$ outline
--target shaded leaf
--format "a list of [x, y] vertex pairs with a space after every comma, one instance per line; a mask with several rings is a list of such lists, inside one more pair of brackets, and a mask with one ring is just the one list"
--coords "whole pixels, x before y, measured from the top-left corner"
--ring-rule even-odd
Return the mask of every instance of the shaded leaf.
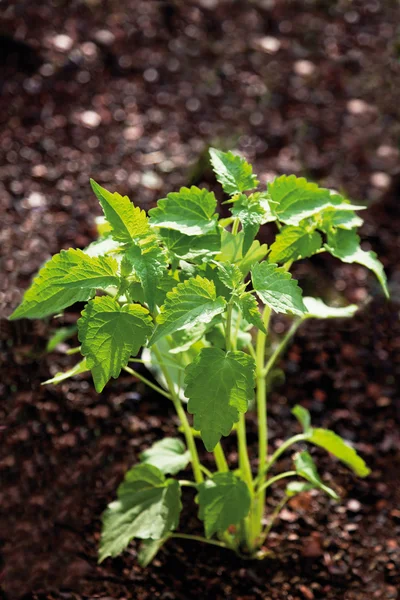
[[261, 226], [265, 221], [266, 212], [262, 205], [251, 197], [242, 194], [234, 203], [231, 211], [233, 216], [239, 219], [242, 225], [244, 234], [242, 251], [244, 256], [249, 249]]
[[172, 479], [166, 479], [159, 469], [149, 464], [142, 464], [132, 468], [126, 475], [124, 481], [119, 487], [117, 493], [117, 500], [111, 503], [103, 514], [103, 523], [99, 555], [99, 563], [109, 556], [115, 557], [120, 554], [129, 544], [133, 538], [161, 540], [170, 531], [177, 527], [181, 510], [180, 489], [179, 483]]
[[205, 235], [193, 236], [189, 236], [172, 229], [160, 229], [160, 235], [166, 246], [173, 256], [189, 261], [195, 261], [199, 259], [210, 259], [220, 251], [221, 247], [221, 229], [217, 227], [215, 231]]
[[259, 311], [258, 304], [256, 298], [249, 292], [245, 292], [240, 296], [236, 302], [236, 304], [241, 311], [245, 320], [253, 325], [265, 333], [267, 333], [266, 329], [263, 323], [261, 315]]
[[153, 326], [151, 318], [147, 309], [137, 304], [127, 304], [121, 307], [117, 301], [110, 297], [97, 297], [86, 305], [81, 317], [78, 321], [78, 336], [81, 343], [81, 352], [87, 359], [87, 366], [91, 370], [96, 390], [100, 393], [111, 377], [117, 378], [121, 370], [128, 362], [130, 357], [136, 355], [151, 333]]
[[212, 451], [223, 435], [227, 436], [235, 423], [239, 420], [239, 414], [247, 412], [248, 402], [254, 397], [254, 376], [255, 364], [253, 358], [242, 352], [225, 352], [217, 348], [203, 348], [186, 370], [185, 383], [185, 395], [189, 398], [188, 411], [194, 415], [194, 428], [200, 431], [205, 446], [208, 451]]
[[215, 533], [221, 533], [227, 530], [229, 526], [237, 524], [248, 515], [250, 509], [251, 499], [249, 490], [245, 482], [238, 478], [231, 472], [225, 473], [218, 473], [198, 486], [199, 518], [204, 521], [205, 530], [205, 534], [208, 539], [212, 537]]
[[289, 260], [297, 260], [309, 257], [316, 253], [322, 247], [322, 237], [317, 231], [309, 231], [305, 228], [300, 226], [286, 226], [277, 235], [273, 244], [271, 245], [268, 260], [273, 263], [283, 263]]
[[139, 279], [143, 289], [144, 299], [152, 313], [155, 309], [157, 292], [160, 282], [166, 273], [168, 265], [164, 251], [159, 246], [156, 236], [149, 236], [135, 244], [130, 246], [126, 251], [125, 256], [133, 268], [136, 275]]
[[177, 285], [172, 291], [167, 293], [167, 297], [165, 303], [161, 308], [161, 312], [157, 317], [157, 326], [149, 343], [150, 345], [155, 343], [162, 337], [185, 328], [190, 328], [199, 323], [208, 323], [218, 314], [224, 312], [225, 308], [225, 302], [223, 298], [219, 297], [217, 299], [214, 283], [203, 277], [197, 276]]
[[138, 554], [138, 563], [142, 568], [146, 568], [153, 560], [158, 553], [161, 548], [169, 538], [169, 535], [167, 535], [160, 539], [154, 540], [150, 539], [142, 541]]
[[311, 456], [306, 450], [297, 454], [294, 459], [295, 468], [298, 475], [310, 482], [316, 488], [320, 489], [333, 499], [338, 500], [339, 498], [335, 491], [328, 486], [324, 484], [319, 475], [315, 464]]

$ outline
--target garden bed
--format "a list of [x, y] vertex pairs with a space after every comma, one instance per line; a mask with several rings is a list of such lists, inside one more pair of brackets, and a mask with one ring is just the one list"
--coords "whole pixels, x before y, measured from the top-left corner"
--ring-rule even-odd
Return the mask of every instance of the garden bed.
[[[398, 297], [400, 274], [398, 263], [400, 215], [398, 203], [399, 68], [395, 53], [395, 4], [372, 2], [332, 10], [327, 3], [257, 3], [244, 9], [239, 3], [204, 2], [202, 7], [165, 3], [109, 2], [107, 6], [73, 3], [40, 7], [21, 2], [6, 14], [4, 34], [14, 30], [25, 40], [30, 59], [16, 59], [23, 50], [10, 52], [13, 58], [3, 67], [1, 155], [2, 248], [7, 281], [0, 297], [4, 315], [9, 314], [40, 264], [60, 247], [85, 246], [94, 236], [93, 217], [99, 210], [88, 184], [89, 175], [131, 197], [144, 208], [173, 188], [191, 181], [200, 185], [212, 182], [201, 158], [208, 142], [239, 146], [255, 164], [255, 169], [264, 181], [277, 172], [305, 173], [323, 184], [343, 188], [354, 198], [369, 201], [362, 234], [382, 259], [389, 276], [392, 302], [385, 302], [361, 267], [339, 264], [325, 256], [299, 264], [296, 274], [307, 293], [342, 295], [350, 302], [363, 303], [369, 292], [374, 298], [350, 322], [306, 323], [299, 332], [282, 363], [288, 378], [270, 395], [270, 449], [298, 428], [289, 409], [298, 402], [310, 408], [314, 423], [330, 427], [355, 444], [374, 472], [360, 482], [331, 458], [320, 453], [320, 472], [342, 492], [342, 502], [335, 504], [321, 495], [303, 495], [285, 509], [269, 543], [277, 556], [266, 561], [242, 561], [226, 550], [171, 539], [146, 571], [137, 567], [135, 543], [122, 557], [96, 565], [101, 514], [127, 468], [137, 461], [140, 451], [174, 429], [169, 403], [123, 377], [97, 396], [88, 377], [53, 387], [39, 386], [50, 374], [73, 364], [73, 358], [44, 351], [54, 323], [1, 322], [1, 394], [0, 582], [4, 598], [151, 598], [335, 599], [398, 598], [400, 571], [399, 421], [400, 330]], [[194, 503], [186, 502], [181, 530], [201, 532]], [[250, 456], [256, 457], [255, 423], [249, 414]], [[233, 464], [236, 459], [229, 437], [223, 443]], [[326, 289], [326, 272], [334, 273], [334, 288]], [[79, 312], [68, 310], [63, 322], [71, 324]], [[324, 39], [332, 37], [329, 53]], [[56, 39], [61, 32], [69, 39]]]

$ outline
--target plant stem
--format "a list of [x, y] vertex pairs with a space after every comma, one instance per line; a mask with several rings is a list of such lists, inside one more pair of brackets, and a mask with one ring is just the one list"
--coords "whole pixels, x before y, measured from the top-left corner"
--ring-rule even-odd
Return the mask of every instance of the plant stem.
[[237, 425], [238, 450], [239, 458], [239, 466], [243, 480], [245, 481], [249, 488], [251, 495], [253, 492], [253, 480], [249, 458], [248, 453], [246, 431], [246, 427], [245, 418], [244, 414], [240, 414], [239, 421]]
[[293, 470], [294, 471], [288, 471], [275, 476], [270, 479], [261, 486], [258, 491], [261, 492], [261, 491], [266, 489], [276, 482], [280, 480], [288, 477], [292, 477], [297, 475], [297, 472]]
[[219, 472], [228, 472], [229, 468], [227, 463], [223, 449], [220, 442], [215, 446], [214, 451], [214, 456], [217, 467]]
[[195, 482], [186, 480], [179, 480], [178, 482], [181, 487], [192, 487], [197, 488], [197, 484]]
[[[258, 478], [262, 478], [266, 465], [268, 449], [268, 432], [266, 386], [266, 377], [264, 372], [265, 354], [265, 347], [267, 334], [259, 330], [257, 334], [256, 347], [256, 393], [258, 426], [258, 451], [259, 457]], [[262, 526], [262, 519], [265, 501], [265, 489], [258, 492], [255, 503], [253, 527], [253, 534], [255, 538], [260, 534]], [[263, 314], [263, 322], [266, 330], [268, 331], [271, 309], [266, 305]]]
[[161, 354], [156, 345], [152, 345], [152, 349], [159, 363], [161, 369], [170, 391], [172, 401], [183, 429], [187, 445], [191, 455], [191, 460], [193, 472], [196, 483], [200, 483], [204, 481], [197, 449], [190, 425], [187, 418], [186, 413], [176, 392], [174, 384], [167, 369], [165, 367], [163, 363]]
[[256, 482], [258, 485], [262, 484], [263, 478], [267, 473], [270, 468], [284, 451], [297, 442], [306, 441], [308, 437], [308, 433], [301, 433], [293, 436], [281, 444], [278, 449], [274, 452], [266, 465], [264, 472], [260, 474]]
[[200, 468], [203, 473], [209, 478], [211, 479], [213, 476], [213, 474], [207, 468], [202, 465], [200, 465]]
[[153, 383], [145, 377], [133, 369], [125, 365], [124, 370], [141, 381], [146, 385], [170, 400], [172, 400], [172, 396], [167, 392], [160, 387]]
[[267, 377], [278, 359], [282, 353], [285, 349], [290, 340], [294, 335], [304, 319], [300, 318], [293, 323], [290, 328], [280, 342], [267, 362], [264, 369], [264, 374], [265, 378]]
[[239, 225], [240, 223], [239, 218], [236, 217], [234, 220], [231, 233], [233, 234], [231, 235], [236, 235], [238, 233]]
[[173, 533], [169, 536], [171, 538], [191, 540], [205, 543], [217, 546], [224, 548], [228, 548], [227, 544], [224, 544], [226, 543], [215, 540], [207, 539], [201, 536], [193, 535], [189, 534]]
[[229, 302], [227, 308], [227, 313], [225, 331], [225, 340], [226, 350], [228, 353], [231, 349], [231, 334], [232, 316], [233, 306], [232, 302]]

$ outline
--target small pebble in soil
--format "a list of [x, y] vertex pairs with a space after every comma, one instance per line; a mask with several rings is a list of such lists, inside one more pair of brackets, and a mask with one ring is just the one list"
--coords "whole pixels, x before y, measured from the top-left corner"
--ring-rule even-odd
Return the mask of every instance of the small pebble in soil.
[[73, 39], [70, 37], [64, 34], [59, 34], [54, 37], [52, 41], [54, 48], [62, 52], [67, 52], [72, 48], [73, 44]]

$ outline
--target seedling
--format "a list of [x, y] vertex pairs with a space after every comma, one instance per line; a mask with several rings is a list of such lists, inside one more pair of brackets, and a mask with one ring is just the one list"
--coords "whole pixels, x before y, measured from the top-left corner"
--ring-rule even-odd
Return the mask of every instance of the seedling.
[[[315, 487], [337, 501], [337, 493], [322, 481], [310, 453], [303, 448], [306, 443], [325, 449], [363, 478], [370, 472], [363, 459], [342, 439], [330, 430], [311, 427], [309, 411], [298, 405], [292, 411], [303, 430], [282, 443], [272, 454], [268, 454], [267, 393], [277, 361], [300, 325], [308, 318], [351, 317], [358, 307], [331, 308], [318, 298], [305, 297], [290, 271], [293, 262], [325, 251], [347, 263], [358, 263], [373, 271], [388, 296], [384, 269], [373, 252], [363, 250], [355, 230], [363, 222], [355, 213], [363, 207], [352, 204], [341, 195], [291, 175], [277, 177], [266, 190], [254, 191], [259, 185], [250, 165], [240, 156], [211, 149], [211, 164], [228, 199], [231, 216], [222, 219], [216, 214], [217, 202], [213, 192], [195, 187], [181, 189], [160, 200], [148, 215], [125, 196], [109, 192], [93, 181], [92, 186], [104, 212], [99, 239], [84, 250], [72, 249], [60, 252], [44, 265], [11, 318], [42, 318], [59, 312], [76, 302], [87, 302], [77, 323], [82, 359], [69, 372], [57, 375], [46, 383], [53, 383], [90, 370], [98, 393], [124, 370], [151, 387], [175, 407], [185, 442], [179, 437], [157, 441], [126, 474], [117, 491], [117, 498], [104, 512], [99, 560], [119, 555], [135, 537], [143, 540], [139, 561], [146, 566], [169, 538], [187, 538], [231, 549], [243, 556], [258, 557], [264, 555], [266, 538], [283, 505], [293, 496]], [[204, 524], [204, 537], [179, 532], [182, 487], [189, 486], [197, 489], [198, 515]], [[258, 421], [258, 471], [253, 473], [248, 453], [245, 414], [255, 399]], [[271, 343], [270, 313], [285, 313], [293, 321], [288, 331], [275, 344]], [[284, 479], [289, 480], [280, 502], [270, 516], [265, 515], [266, 494], [274, 483]], [[301, 451], [294, 455], [292, 470], [276, 473], [276, 459], [299, 442]], [[228, 435], [237, 436], [238, 464], [228, 464], [221, 439]], [[278, 233], [270, 248], [255, 239], [261, 226], [274, 223]], [[199, 460], [198, 437], [215, 460], [215, 470], [211, 472]], [[144, 362], [153, 376], [151, 380], [130, 366]], [[190, 465], [194, 480], [175, 477]]]

